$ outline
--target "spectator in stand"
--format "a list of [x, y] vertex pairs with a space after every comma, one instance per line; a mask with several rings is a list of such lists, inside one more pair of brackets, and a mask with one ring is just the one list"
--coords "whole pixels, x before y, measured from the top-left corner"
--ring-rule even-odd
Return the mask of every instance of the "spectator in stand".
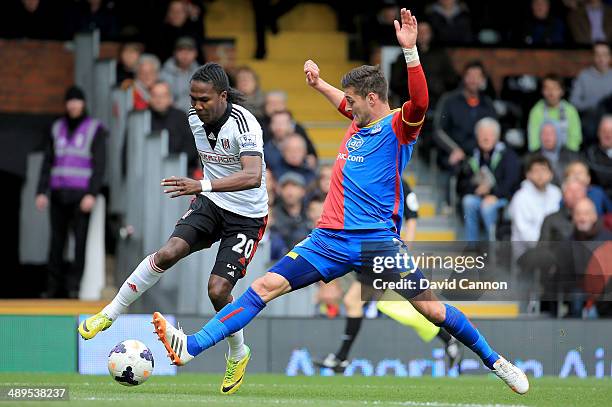
[[280, 190], [280, 194], [279, 199], [275, 206], [274, 211], [275, 220], [274, 231], [280, 234], [287, 247], [292, 247], [306, 237], [310, 231], [305, 209], [303, 203], [303, 199], [305, 195], [305, 183], [304, 179], [300, 174], [289, 172], [279, 178], [278, 183]]
[[160, 64], [159, 59], [155, 56], [151, 54], [142, 54], [139, 59], [136, 70], [136, 79], [132, 87], [133, 99], [133, 109], [137, 111], [140, 110], [146, 110], [149, 105], [151, 87], [159, 80]]
[[467, 6], [463, 3], [456, 0], [438, 0], [426, 9], [425, 13], [433, 28], [435, 37], [440, 43], [447, 44], [468, 44], [473, 41], [470, 12]]
[[558, 138], [569, 150], [578, 151], [582, 142], [582, 138], [581, 123], [579, 115], [575, 107], [563, 98], [564, 92], [562, 79], [557, 74], [549, 74], [544, 77], [542, 84], [542, 92], [543, 98], [534, 105], [529, 114], [528, 125], [528, 147], [529, 151], [535, 151], [541, 147], [540, 138], [540, 131], [545, 120], [551, 119], [557, 121], [558, 125]]
[[267, 53], [266, 40], [266, 29], [269, 28], [275, 36], [279, 31], [277, 20], [286, 13], [298, 4], [299, 0], [285, 0], [274, 2], [270, 0], [252, 0], [252, 4], [255, 18], [256, 50], [254, 57], [257, 59], [264, 59]]
[[265, 94], [264, 115], [262, 122], [263, 135], [264, 143], [268, 141], [272, 138], [271, 123], [271, 119], [274, 114], [280, 112], [288, 112], [289, 113], [293, 129], [291, 133], [295, 132], [301, 135], [306, 140], [308, 151], [308, 155], [315, 158], [309, 158], [309, 164], [313, 169], [316, 168], [317, 162], [317, 155], [316, 150], [305, 129], [302, 125], [294, 120], [292, 115], [287, 106], [287, 93], [281, 90], [274, 90]]
[[318, 167], [317, 177], [314, 189], [308, 193], [305, 199], [307, 203], [314, 198], [321, 197], [325, 199], [328, 193], [329, 192], [333, 167], [331, 164], [323, 164]]
[[190, 91], [190, 81], [192, 76], [199, 67], [198, 63], [196, 62], [197, 52], [195, 40], [190, 37], [181, 37], [176, 42], [173, 57], [168, 59], [163, 66], [159, 77], [164, 81], [170, 84], [174, 101], [174, 107], [187, 113], [191, 106]]
[[531, 12], [524, 22], [521, 30], [517, 36], [517, 42], [529, 45], [547, 46], [554, 45], [563, 45], [565, 41], [565, 26], [562, 20], [556, 16], [551, 14], [551, 9], [550, 0], [531, 0]]
[[534, 246], [533, 242], [537, 242], [540, 236], [541, 226], [545, 217], [558, 211], [562, 196], [560, 188], [551, 183], [553, 176], [553, 169], [547, 158], [539, 154], [530, 157], [526, 165], [526, 179], [522, 182], [519, 190], [514, 194], [508, 208], [512, 223], [512, 233], [511, 240], [517, 244], [512, 247], [517, 250], [514, 254], [518, 256], [528, 249]]
[[573, 161], [566, 166], [565, 179], [568, 180], [576, 180], [584, 185], [587, 189], [587, 196], [594, 204], [597, 210], [599, 216], [612, 212], [612, 202], [601, 187], [596, 185], [592, 185], [588, 166], [582, 161]]
[[168, 130], [169, 136], [169, 151], [172, 153], [184, 153], [187, 155], [188, 173], [191, 177], [195, 171], [201, 169], [199, 158], [196, 148], [193, 135], [189, 126], [188, 118], [184, 111], [178, 109], [173, 106], [173, 98], [170, 86], [167, 82], [159, 81], [151, 89], [150, 109], [151, 113], [151, 131], [156, 132], [164, 129]]
[[268, 211], [268, 215], [267, 226], [262, 241], [268, 240], [270, 243], [270, 261], [274, 262], [280, 259], [288, 253], [288, 248], [279, 227], [277, 226], [275, 213], [277, 212], [276, 206], [269, 206]]
[[608, 42], [612, 41], [612, 8], [608, 5], [604, 4], [602, 0], [586, 0], [572, 11], [568, 14], [568, 24], [574, 40], [577, 44], [591, 44], [600, 41], [604, 41]]
[[78, 9], [76, 10], [75, 15], [71, 16], [68, 26], [73, 25], [69, 37], [78, 32], [92, 32], [99, 29], [101, 41], [111, 41], [116, 39], [119, 33], [119, 27], [117, 19], [113, 12], [112, 8], [106, 0], [87, 0], [85, 3], [77, 4]]
[[266, 168], [266, 185], [268, 197], [268, 221], [263, 240], [267, 239], [270, 243], [270, 261], [276, 261], [283, 257], [287, 253], [288, 248], [276, 225], [275, 211], [277, 195], [277, 183], [276, 179], [269, 168]]
[[593, 58], [594, 62], [592, 66], [581, 71], [574, 82], [570, 100], [573, 105], [581, 112], [589, 111], [596, 108], [599, 103], [606, 97], [612, 95], [612, 70], [610, 67], [611, 57], [609, 44], [605, 42], [598, 42], [593, 45]]
[[[267, 166], [275, 173], [279, 171], [282, 161], [281, 144], [287, 137], [293, 134], [297, 134], [296, 125], [289, 111], [277, 111], [272, 113], [269, 125], [271, 136], [264, 144], [264, 155]], [[309, 140], [301, 135], [304, 139], [307, 146], [307, 165], [312, 169], [316, 168], [317, 157], [312, 152], [314, 148], [311, 143], [309, 148]]]
[[268, 204], [271, 208], [275, 204], [277, 195], [277, 183], [276, 178], [270, 169], [266, 167], [266, 186], [268, 197]]
[[129, 42], [121, 45], [119, 56], [116, 67], [116, 85], [124, 89], [129, 88], [133, 83], [135, 76], [139, 59], [143, 51], [144, 47], [142, 44], [134, 42]]
[[[80, 88], [73, 86], [68, 89], [65, 96], [65, 115], [53, 123], [42, 166], [37, 190], [36, 207], [41, 211], [50, 206], [51, 230], [51, 239], [48, 269], [47, 298], [61, 297], [65, 289], [69, 298], [78, 298], [80, 283], [85, 264], [85, 254], [87, 234], [90, 214], [96, 202], [96, 198], [101, 188], [105, 171], [106, 141], [107, 132], [99, 121], [88, 116], [84, 93]], [[75, 261], [68, 268], [64, 261], [64, 251], [69, 227], [73, 231], [75, 239]]]
[[477, 140], [477, 148], [473, 150], [473, 155], [465, 161], [459, 174], [457, 187], [459, 194], [462, 198], [462, 204], [465, 222], [465, 240], [470, 241], [479, 241], [479, 223], [482, 218], [487, 234], [488, 240], [495, 240], [495, 227], [498, 216], [498, 211], [506, 205], [514, 192], [519, 181], [519, 160], [514, 152], [499, 140], [501, 131], [500, 124], [493, 118], [483, 118], [477, 122], [475, 129]]
[[[442, 94], [456, 87], [458, 80], [458, 76], [445, 49], [437, 47], [431, 26], [427, 21], [419, 21], [417, 41], [419, 56], [422, 65], [427, 67], [428, 87], [430, 107], [435, 107]], [[409, 100], [408, 89], [408, 78], [406, 72], [406, 64], [404, 54], [400, 53], [397, 59], [393, 64], [391, 70], [391, 79], [389, 85], [398, 106]]]
[[307, 151], [306, 144], [303, 138], [297, 134], [293, 134], [288, 136], [282, 141], [281, 148], [282, 160], [279, 167], [275, 170], [274, 175], [281, 179], [283, 175], [289, 172], [300, 174], [304, 179], [307, 191], [316, 179], [316, 174], [314, 170], [307, 165]]
[[260, 88], [258, 77], [254, 70], [246, 66], [242, 66], [237, 69], [234, 76], [236, 89], [238, 89], [245, 96], [245, 100], [241, 105], [246, 108], [261, 122], [264, 116], [264, 112], [265, 98], [264, 94]]
[[307, 215], [309, 222], [309, 228], [314, 229], [318, 223], [322, 214], [325, 197], [316, 195], [310, 200], [307, 205]]
[[518, 264], [526, 276], [530, 278], [537, 275], [536, 270], [540, 271], [539, 283], [543, 289], [541, 307], [541, 311], [549, 311], [556, 314], [558, 308], [555, 301], [549, 301], [553, 298], [557, 298], [557, 293], [564, 289], [564, 284], [559, 279], [556, 253], [563, 247], [565, 241], [569, 240], [573, 232], [572, 212], [578, 202], [586, 197], [586, 189], [583, 184], [575, 180], [568, 180], [563, 183], [562, 194], [563, 199], [559, 210], [545, 217], [541, 227], [537, 247], [528, 250], [518, 258]]
[[558, 135], [560, 134], [559, 124], [553, 120], [546, 120], [542, 125], [540, 131], [540, 141], [541, 147], [534, 153], [537, 155], [542, 155], [547, 158], [553, 169], [553, 184], [560, 185], [564, 177], [565, 167], [571, 162], [579, 159], [581, 155], [568, 149], [564, 144], [564, 140], [560, 140]]
[[[461, 163], [469, 153], [473, 151], [477, 144], [474, 132], [476, 123], [481, 119], [487, 117], [495, 118], [496, 114], [492, 100], [482, 92], [485, 85], [485, 77], [483, 65], [478, 60], [467, 64], [464, 69], [462, 85], [458, 89], [443, 95], [438, 104], [434, 121], [434, 140], [439, 147], [438, 164], [444, 177], [444, 189], [447, 195], [449, 193], [449, 182], [451, 173], [457, 173]], [[448, 195], [445, 201], [450, 202]]]
[[600, 120], [598, 131], [598, 137], [599, 143], [588, 148], [586, 152], [586, 160], [590, 169], [593, 174], [593, 180], [594, 184], [601, 186], [604, 190], [608, 198], [612, 200], [612, 115], [606, 115]]
[[394, 22], [398, 17], [398, 7], [396, 1], [392, 0], [381, 0], [377, 11], [376, 5], [372, 6], [371, 12], [367, 14], [364, 23], [367, 29], [362, 30], [363, 35], [362, 42], [364, 46], [364, 56], [366, 60], [376, 60], [375, 56], [382, 46], [389, 45], [394, 45], [397, 43], [394, 26]]
[[596, 42], [593, 46], [593, 55], [594, 65], [580, 72], [574, 82], [570, 100], [573, 105], [578, 109], [581, 115], [584, 135], [583, 148], [596, 143], [597, 126], [603, 110], [602, 102], [612, 95], [612, 70], [610, 66], [611, 59], [610, 50], [610, 46], [604, 42]]
[[555, 212], [545, 217], [542, 223], [539, 240], [542, 245], [549, 246], [547, 242], [558, 242], [568, 239], [571, 234], [573, 226], [572, 223], [572, 212], [577, 202], [586, 197], [586, 187], [580, 182], [576, 180], [566, 180], [562, 186], [562, 204], [557, 212]]
[[[598, 217], [595, 205], [590, 199], [584, 198], [577, 202], [572, 213], [573, 232], [570, 238], [571, 242], [593, 242], [593, 244], [571, 244], [557, 251], [558, 263], [561, 268], [562, 281], [574, 282], [568, 291], [571, 295], [570, 316], [578, 318], [583, 317], [597, 317], [596, 309], [583, 309], [589, 293], [584, 291], [588, 270], [594, 266], [590, 264], [593, 259], [593, 255], [597, 252], [600, 245], [604, 245], [612, 239], [612, 233], [604, 229], [602, 222]], [[610, 264], [602, 266], [609, 269]]]
[[272, 114], [270, 118], [269, 128], [272, 136], [264, 143], [264, 155], [267, 167], [275, 174], [279, 171], [282, 163], [282, 158], [281, 147], [282, 143], [289, 135], [293, 133], [291, 116], [288, 111], [280, 111]]
[[155, 24], [151, 27], [150, 41], [147, 45], [147, 50], [155, 54], [160, 60], [165, 61], [173, 55], [174, 48], [178, 39], [182, 37], [192, 37], [195, 41], [197, 52], [202, 53], [202, 48], [204, 28], [201, 9], [188, 2], [181, 0], [171, 0], [168, 5], [164, 21], [161, 25]]

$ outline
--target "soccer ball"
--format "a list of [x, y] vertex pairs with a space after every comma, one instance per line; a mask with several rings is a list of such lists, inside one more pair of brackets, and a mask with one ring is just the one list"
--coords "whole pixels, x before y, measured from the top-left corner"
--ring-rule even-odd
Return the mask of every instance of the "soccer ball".
[[108, 366], [110, 375], [119, 383], [126, 386], [134, 386], [142, 384], [151, 376], [154, 366], [153, 356], [150, 350], [141, 342], [137, 340], [126, 340], [116, 345], [109, 353]]

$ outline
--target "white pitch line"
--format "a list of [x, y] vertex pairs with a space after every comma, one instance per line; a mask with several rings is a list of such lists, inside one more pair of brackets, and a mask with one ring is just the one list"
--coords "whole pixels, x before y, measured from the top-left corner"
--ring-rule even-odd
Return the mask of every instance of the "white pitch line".
[[401, 401], [403, 402], [392, 401], [374, 401], [370, 402], [364, 402], [367, 404], [371, 403], [374, 404], [394, 405], [405, 406], [414, 406], [437, 407], [529, 407], [524, 405], [494, 404], [477, 404], [471, 403], [467, 404], [463, 403], [436, 402], [435, 401], [431, 402]]

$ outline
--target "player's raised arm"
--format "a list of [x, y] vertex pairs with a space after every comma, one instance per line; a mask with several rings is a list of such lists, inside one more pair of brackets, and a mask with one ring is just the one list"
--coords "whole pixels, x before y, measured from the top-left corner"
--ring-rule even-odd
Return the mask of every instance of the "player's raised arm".
[[397, 39], [406, 59], [410, 100], [402, 105], [401, 116], [401, 120], [397, 120], [400, 134], [407, 143], [415, 140], [424, 121], [429, 102], [427, 85], [424, 72], [420, 63], [416, 45], [417, 33], [417, 20], [408, 9], [402, 8], [400, 14], [401, 23], [395, 20], [394, 23]]
[[[311, 60], [307, 60], [304, 65], [304, 72], [306, 76], [306, 80], [307, 84], [325, 96], [336, 109], [339, 109], [344, 99], [344, 92], [341, 90], [336, 88], [325, 81], [321, 78], [319, 68], [315, 62]], [[347, 117], [351, 118], [346, 112], [340, 111]]]

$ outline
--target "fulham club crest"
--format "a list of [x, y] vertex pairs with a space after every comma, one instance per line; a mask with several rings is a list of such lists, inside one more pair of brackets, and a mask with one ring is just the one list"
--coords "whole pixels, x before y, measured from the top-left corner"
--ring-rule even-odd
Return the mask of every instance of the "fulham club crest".
[[229, 150], [230, 142], [229, 144], [229, 139], [221, 139], [223, 148], [227, 150], [228, 148]]

